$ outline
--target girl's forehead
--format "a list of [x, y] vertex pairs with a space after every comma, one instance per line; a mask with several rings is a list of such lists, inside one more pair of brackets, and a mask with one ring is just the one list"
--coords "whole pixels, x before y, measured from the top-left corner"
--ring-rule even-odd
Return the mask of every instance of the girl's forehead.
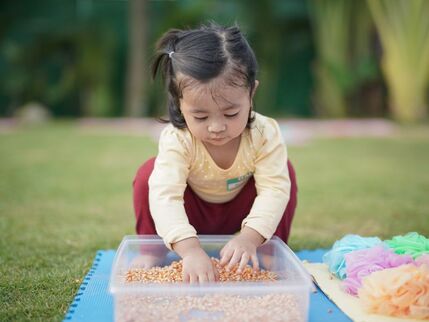
[[191, 107], [202, 107], [215, 106], [219, 108], [223, 108], [228, 107], [234, 105], [239, 105], [244, 99], [248, 99], [248, 95], [246, 95], [246, 92], [237, 88], [231, 88], [229, 89], [219, 90], [215, 92], [207, 91], [188, 91], [183, 93], [182, 101]]
[[249, 90], [245, 87], [238, 86], [234, 86], [223, 83], [219, 83], [215, 84], [211, 82], [209, 83], [201, 83], [195, 86], [187, 86], [183, 89], [182, 96], [182, 100], [189, 104], [194, 105], [205, 105], [210, 102], [214, 102], [220, 106], [227, 105], [233, 103], [237, 103], [245, 98], [248, 98], [249, 94]]

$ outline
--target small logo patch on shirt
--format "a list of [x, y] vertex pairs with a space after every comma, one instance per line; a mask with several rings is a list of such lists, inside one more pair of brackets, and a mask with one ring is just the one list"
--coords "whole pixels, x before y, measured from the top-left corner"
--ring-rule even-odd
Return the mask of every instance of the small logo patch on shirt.
[[246, 180], [253, 175], [252, 172], [248, 172], [247, 174], [234, 178], [229, 179], [226, 181], [227, 187], [227, 191], [231, 191], [241, 187]]

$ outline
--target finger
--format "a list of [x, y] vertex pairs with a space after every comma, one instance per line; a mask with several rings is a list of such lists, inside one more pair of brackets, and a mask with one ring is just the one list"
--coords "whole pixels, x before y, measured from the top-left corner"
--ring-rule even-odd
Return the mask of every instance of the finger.
[[233, 257], [234, 251], [231, 249], [229, 249], [225, 251], [221, 259], [220, 264], [221, 266], [225, 266], [231, 259], [232, 255]]
[[237, 270], [237, 273], [242, 273], [243, 270], [246, 266], [249, 261], [250, 257], [247, 253], [243, 253], [241, 258], [239, 266]]
[[213, 269], [214, 277], [215, 281], [218, 281], [220, 277], [220, 276], [219, 272], [217, 268], [213, 263]]
[[199, 283], [203, 284], [208, 282], [208, 277], [206, 273], [202, 274], [200, 274], [199, 277]]
[[208, 275], [209, 281], [210, 282], [214, 282], [218, 280], [218, 278], [219, 274], [217, 269], [214, 263], [212, 265], [212, 269], [209, 273]]
[[134, 268], [139, 268], [146, 269], [150, 268], [148, 264], [147, 266], [147, 261], [146, 261], [144, 256], [142, 255], [133, 259], [131, 263], [131, 267]]
[[208, 282], [215, 282], [216, 280], [216, 278], [215, 271], [211, 271], [213, 272], [209, 272], [208, 275]]
[[196, 274], [191, 274], [190, 277], [190, 284], [196, 284], [198, 281], [198, 276], [194, 275]]
[[223, 266], [227, 263], [229, 259], [232, 255], [231, 250], [228, 251], [228, 249], [223, 248], [221, 252], [221, 257], [219, 263], [222, 267]]
[[259, 262], [256, 254], [253, 254], [251, 257], [252, 265], [253, 263], [253, 268], [255, 271], [259, 271]]
[[232, 269], [241, 259], [242, 255], [242, 253], [238, 251], [235, 251], [226, 268], [227, 271]]
[[221, 258], [222, 256], [223, 258], [223, 252], [224, 254], [225, 245], [221, 250], [219, 254]]
[[183, 282], [188, 283], [190, 282], [190, 275], [186, 273], [183, 273], [182, 277], [183, 281]]

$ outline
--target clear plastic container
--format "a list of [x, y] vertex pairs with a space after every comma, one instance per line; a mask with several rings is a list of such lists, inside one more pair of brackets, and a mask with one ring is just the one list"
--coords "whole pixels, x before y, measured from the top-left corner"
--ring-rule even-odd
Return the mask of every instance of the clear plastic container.
[[[129, 270], [136, 267], [142, 255], [150, 255], [157, 260], [152, 265], [164, 266], [181, 259], [177, 254], [167, 249], [162, 240], [157, 236], [125, 236], [119, 247], [114, 261], [110, 279], [110, 291], [114, 298], [115, 321], [122, 321], [233, 321], [307, 321], [308, 317], [309, 300], [310, 292], [313, 287], [310, 277], [297, 257], [283, 241], [276, 237], [259, 247], [257, 252], [260, 268], [274, 272], [278, 275], [278, 280], [274, 281], [254, 282], [218, 282], [202, 284], [188, 284], [180, 282], [164, 284], [156, 283], [126, 282], [125, 275]], [[222, 248], [233, 236], [229, 235], [200, 235], [199, 239], [202, 246], [209, 256], [219, 258], [219, 253]]]

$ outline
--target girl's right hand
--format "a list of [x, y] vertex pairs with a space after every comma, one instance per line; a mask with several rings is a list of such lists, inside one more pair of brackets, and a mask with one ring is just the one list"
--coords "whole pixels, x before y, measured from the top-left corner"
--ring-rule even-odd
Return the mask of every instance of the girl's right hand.
[[187, 253], [183, 258], [183, 262], [182, 275], [184, 282], [193, 284], [196, 283], [201, 283], [214, 282], [219, 279], [219, 274], [216, 268], [209, 257], [206, 253], [202, 248], [194, 248], [192, 252]]

